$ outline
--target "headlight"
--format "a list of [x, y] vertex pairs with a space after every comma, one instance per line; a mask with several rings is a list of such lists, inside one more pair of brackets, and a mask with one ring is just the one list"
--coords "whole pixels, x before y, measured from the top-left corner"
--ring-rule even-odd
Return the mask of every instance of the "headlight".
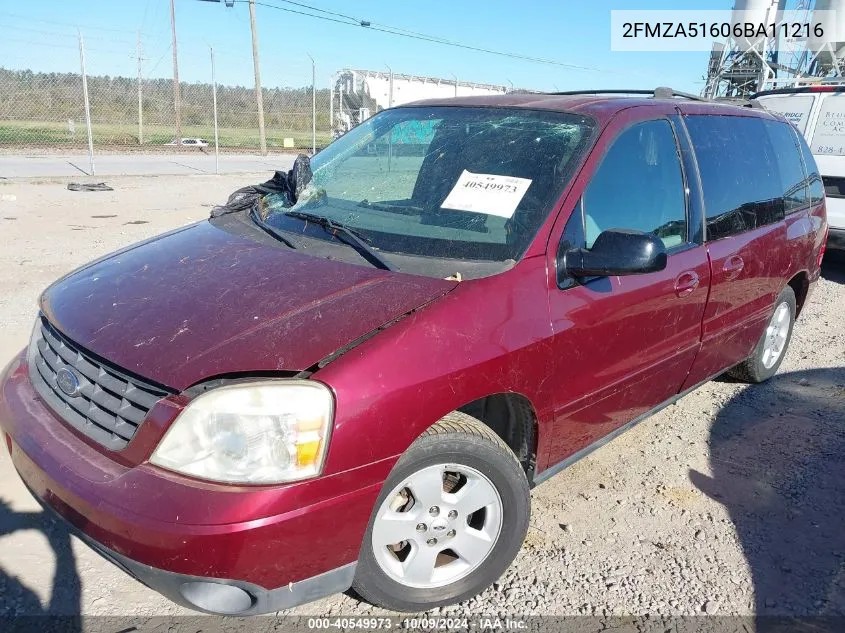
[[327, 387], [314, 381], [280, 380], [253, 382], [216, 388], [197, 397], [182, 411], [156, 449], [150, 461], [160, 467], [204, 479], [223, 482], [264, 484], [294, 481], [320, 474], [323, 464], [333, 417], [333, 398]]

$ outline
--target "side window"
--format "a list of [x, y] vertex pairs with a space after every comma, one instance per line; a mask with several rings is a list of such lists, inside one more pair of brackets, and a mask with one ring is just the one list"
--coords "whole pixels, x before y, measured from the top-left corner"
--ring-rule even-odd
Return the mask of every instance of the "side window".
[[[572, 249], [584, 248], [585, 244], [584, 222], [583, 209], [583, 201], [582, 199], [577, 202], [564, 229], [558, 248], [558, 262], [560, 265], [563, 254]], [[576, 280], [571, 277], [558, 277], [558, 284], [560, 289], [565, 289], [576, 285]]]
[[703, 189], [706, 217], [706, 240], [717, 240], [781, 220], [784, 216], [784, 193], [786, 189], [782, 184], [780, 168], [762, 118], [756, 117], [714, 115], [687, 115], [685, 119], [697, 159]]
[[814, 206], [821, 204], [824, 198], [825, 194], [824, 186], [815, 159], [802, 135], [796, 135], [799, 146], [801, 150], [805, 171], [807, 176], [810, 204]]
[[587, 248], [591, 248], [600, 232], [610, 229], [633, 229], [656, 234], [668, 248], [684, 243], [687, 237], [686, 203], [683, 178], [676, 141], [670, 123], [664, 119], [638, 123], [625, 131], [614, 141], [591, 180], [583, 196], [584, 222]]
[[787, 214], [806, 206], [807, 202], [807, 189], [801, 153], [796, 141], [796, 136], [790, 124], [775, 121], [765, 120], [764, 124], [777, 158], [784, 199], [784, 209]]

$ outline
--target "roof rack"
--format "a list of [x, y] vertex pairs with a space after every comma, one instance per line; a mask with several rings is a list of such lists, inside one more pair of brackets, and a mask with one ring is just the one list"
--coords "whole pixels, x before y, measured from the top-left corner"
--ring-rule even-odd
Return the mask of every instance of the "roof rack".
[[697, 101], [709, 101], [708, 99], [689, 93], [677, 91], [667, 87], [658, 87], [652, 90], [638, 89], [601, 89], [551, 92], [546, 94], [563, 96], [580, 95], [592, 95], [609, 94], [632, 95], [648, 95], [654, 98], [661, 99], [668, 99], [676, 97]]
[[761, 109], [765, 110], [765, 106], [755, 98], [751, 97], [717, 97], [712, 101], [719, 103], [754, 109]]

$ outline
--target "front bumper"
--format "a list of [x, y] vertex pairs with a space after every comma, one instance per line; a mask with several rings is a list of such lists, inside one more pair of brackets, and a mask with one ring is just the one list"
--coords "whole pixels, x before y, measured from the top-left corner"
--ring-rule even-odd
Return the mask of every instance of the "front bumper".
[[[34, 393], [23, 355], [18, 356], [0, 376], [0, 425], [15, 468], [34, 496], [72, 525], [87, 543], [146, 584], [176, 602], [200, 610], [227, 614], [231, 598], [237, 606], [245, 606], [238, 593], [218, 587], [237, 587], [250, 595], [250, 604], [238, 613], [250, 614], [285, 608], [348, 588], [372, 508], [382, 484], [396, 459], [385, 460], [333, 475], [280, 486], [231, 486], [199, 481], [159, 469], [147, 463], [129, 467], [113, 461], [58, 419]], [[212, 608], [215, 600], [223, 605], [223, 610]]]
[[271, 590], [248, 582], [226, 579], [201, 577], [171, 572], [140, 563], [107, 548], [68, 522], [42, 499], [33, 493], [46, 512], [59, 519], [69, 530], [93, 550], [148, 587], [156, 591], [175, 603], [188, 608], [213, 614], [234, 615], [254, 615], [274, 612], [314, 601], [329, 595], [345, 591], [352, 585], [357, 563], [353, 562], [304, 580]]

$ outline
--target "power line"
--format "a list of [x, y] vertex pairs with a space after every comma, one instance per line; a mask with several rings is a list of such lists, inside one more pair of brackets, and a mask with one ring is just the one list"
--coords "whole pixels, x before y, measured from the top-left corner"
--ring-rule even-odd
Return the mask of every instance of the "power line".
[[[43, 19], [7, 12], [0, 12], [0, 15], [26, 20], [32, 22], [37, 22], [47, 24], [57, 25], [69, 27], [74, 29], [78, 28], [78, 25], [70, 23]], [[129, 29], [121, 29], [105, 27], [99, 27], [86, 25], [84, 29], [91, 30], [124, 33], [129, 33], [136, 34], [137, 31]]]
[[152, 0], [146, 0], [144, 11], [139, 31], [143, 31], [146, 25], [147, 17], [149, 12], [150, 4]]
[[[4, 35], [3, 41], [14, 42], [28, 45], [34, 47], [39, 47], [43, 46], [55, 48], [60, 48], [77, 50], [78, 46], [77, 45], [54, 42], [46, 42], [42, 40], [38, 41], [12, 37], [5, 37]], [[125, 50], [121, 50], [93, 47], [85, 47], [89, 50], [117, 55], [122, 55], [128, 52]]]
[[[402, 37], [500, 56], [504, 57], [545, 64], [577, 70], [597, 72], [611, 72], [599, 68], [576, 65], [555, 60], [493, 49], [463, 43], [436, 36], [415, 32], [384, 24], [359, 19], [345, 14], [329, 11], [291, 0], [278, 0], [281, 2], [328, 15], [319, 15], [276, 5], [265, 2], [256, 1], [257, 5], [282, 11], [350, 26], [363, 27], [368, 29]], [[241, 3], [249, 0], [234, 0]]]
[[172, 43], [167, 46], [165, 50], [154, 65], [145, 73], [149, 76], [154, 72], [166, 56], [170, 51], [172, 46]]
[[[256, 5], [286, 12], [315, 18], [337, 23], [353, 26], [361, 26], [360, 22], [350, 22], [346, 20], [341, 20], [320, 15], [317, 15], [288, 8], [281, 7], [263, 2], [256, 2]], [[243, 3], [248, 2], [248, 0], [235, 0], [236, 2]]]
[[[18, 26], [8, 27], [16, 32], [21, 31], [54, 37], [67, 38], [71, 38], [78, 41], [78, 34], [64, 33], [52, 31], [48, 31], [26, 27]], [[116, 44], [135, 45], [125, 40], [123, 40], [107, 37], [87, 36], [86, 34], [86, 39]], [[78, 49], [78, 44], [73, 47]]]
[[[469, 50], [537, 63], [541, 63], [570, 69], [597, 72], [613, 72], [597, 68], [572, 64], [550, 59], [492, 49], [463, 43], [436, 36], [429, 35], [357, 18], [346, 14], [330, 11], [292, 0], [278, 0], [284, 3], [317, 12], [320, 14], [311, 13], [256, 0], [256, 5], [281, 11], [345, 25], [366, 28], [373, 31], [377, 31], [392, 35]], [[233, 0], [239, 3], [245, 3], [249, 0]]]
[[291, 0], [278, 0], [286, 4], [292, 5], [313, 10], [322, 13], [346, 19], [350, 21], [357, 26], [361, 26], [361, 20], [352, 16], [315, 7]]

